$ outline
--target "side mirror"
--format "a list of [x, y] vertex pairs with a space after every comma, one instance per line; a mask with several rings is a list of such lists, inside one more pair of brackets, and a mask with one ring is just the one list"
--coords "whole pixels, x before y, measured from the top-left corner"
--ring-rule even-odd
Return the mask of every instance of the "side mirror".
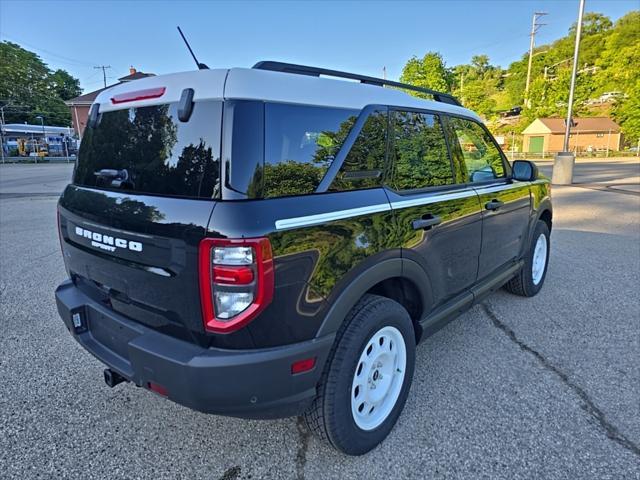
[[512, 178], [519, 181], [532, 181], [538, 179], [538, 168], [535, 163], [530, 161], [524, 160], [515, 160], [512, 165]]

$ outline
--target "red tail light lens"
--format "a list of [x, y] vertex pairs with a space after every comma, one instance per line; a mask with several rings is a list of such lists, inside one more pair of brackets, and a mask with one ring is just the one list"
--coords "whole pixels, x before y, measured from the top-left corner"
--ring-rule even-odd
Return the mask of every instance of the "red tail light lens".
[[254, 278], [253, 269], [250, 267], [235, 267], [213, 266], [213, 279], [214, 283], [233, 285], [246, 285], [251, 283]]
[[207, 238], [202, 240], [199, 246], [199, 276], [201, 301], [205, 330], [216, 333], [229, 333], [240, 329], [252, 320], [272, 301], [274, 289], [274, 273], [271, 247], [268, 238], [242, 239], [219, 239]]
[[135, 91], [114, 95], [111, 99], [112, 104], [118, 104], [136, 101], [158, 98], [165, 94], [166, 88], [164, 87], [156, 87], [158, 88], [153, 88]]

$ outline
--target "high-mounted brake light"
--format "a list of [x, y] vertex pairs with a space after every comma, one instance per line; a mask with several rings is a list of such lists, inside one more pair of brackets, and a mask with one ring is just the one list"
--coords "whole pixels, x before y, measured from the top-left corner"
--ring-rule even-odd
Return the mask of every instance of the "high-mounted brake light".
[[111, 99], [112, 104], [118, 104], [136, 101], [152, 99], [161, 97], [165, 93], [166, 89], [165, 87], [156, 87], [158, 88], [153, 88], [135, 91], [114, 95]]
[[268, 238], [238, 239], [222, 239], [206, 238], [201, 241], [199, 247], [199, 274], [200, 292], [204, 326], [206, 331], [217, 333], [230, 333], [243, 327], [257, 316], [272, 301], [274, 289], [274, 271], [271, 247]]

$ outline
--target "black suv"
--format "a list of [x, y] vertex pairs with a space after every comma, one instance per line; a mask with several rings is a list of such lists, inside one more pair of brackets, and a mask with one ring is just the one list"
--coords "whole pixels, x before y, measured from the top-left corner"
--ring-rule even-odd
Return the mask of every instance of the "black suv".
[[[405, 404], [414, 373], [415, 345], [500, 286], [522, 296], [536, 295], [545, 280], [552, 218], [549, 183], [529, 161], [509, 162], [478, 117], [449, 95], [394, 82], [342, 72], [274, 62], [261, 62], [251, 69], [206, 70], [153, 77], [116, 86], [101, 93], [91, 109], [73, 177], [58, 203], [59, 231], [68, 278], [56, 291], [58, 311], [75, 340], [107, 366], [104, 378], [110, 387], [126, 380], [198, 411], [259, 419], [303, 414], [310, 429], [347, 454], [361, 454], [375, 447], [390, 432]], [[406, 94], [402, 89], [416, 90], [429, 101]]]

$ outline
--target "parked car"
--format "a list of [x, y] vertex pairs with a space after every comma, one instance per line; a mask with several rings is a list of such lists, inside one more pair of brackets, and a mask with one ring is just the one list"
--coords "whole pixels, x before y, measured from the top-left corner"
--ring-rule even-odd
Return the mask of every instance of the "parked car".
[[[58, 216], [62, 253], [69, 278], [56, 289], [57, 308], [67, 328], [82, 346], [107, 366], [104, 379], [110, 387], [127, 381], [201, 412], [252, 418], [302, 415], [310, 429], [342, 452], [358, 456], [372, 449], [388, 435], [403, 410], [414, 374], [416, 345], [501, 286], [520, 296], [535, 296], [544, 283], [549, 255], [552, 214], [549, 183], [531, 162], [517, 161], [511, 166], [478, 116], [449, 95], [371, 77], [277, 62], [262, 62], [250, 69], [207, 70], [150, 77], [113, 86], [99, 95], [91, 109], [72, 181], [59, 199]], [[419, 99], [398, 88], [418, 90], [431, 94], [434, 100]], [[432, 365], [417, 365], [426, 376]]]

